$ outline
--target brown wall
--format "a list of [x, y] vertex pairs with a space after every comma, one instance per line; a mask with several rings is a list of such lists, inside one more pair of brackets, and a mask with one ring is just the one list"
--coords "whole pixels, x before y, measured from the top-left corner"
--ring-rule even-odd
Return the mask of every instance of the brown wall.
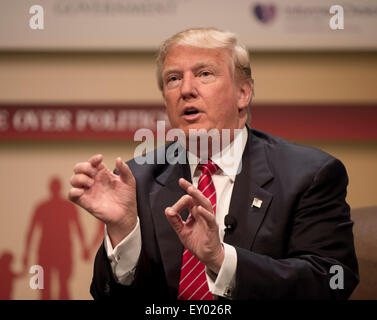
[[[162, 102], [155, 80], [154, 53], [68, 53], [0, 53], [0, 102], [28, 102], [97, 103]], [[267, 53], [251, 53], [253, 73], [254, 71], [256, 94], [255, 103], [332, 102], [368, 102], [375, 103], [377, 99], [377, 53], [347, 53], [303, 52]]]

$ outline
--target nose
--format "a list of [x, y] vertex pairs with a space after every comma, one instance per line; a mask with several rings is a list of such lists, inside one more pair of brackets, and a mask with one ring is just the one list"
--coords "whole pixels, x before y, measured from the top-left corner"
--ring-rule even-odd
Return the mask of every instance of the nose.
[[193, 75], [189, 74], [185, 74], [181, 83], [181, 89], [180, 87], [181, 92], [181, 96], [185, 99], [188, 99], [197, 97], [197, 91], [195, 83], [195, 79], [194, 79]]

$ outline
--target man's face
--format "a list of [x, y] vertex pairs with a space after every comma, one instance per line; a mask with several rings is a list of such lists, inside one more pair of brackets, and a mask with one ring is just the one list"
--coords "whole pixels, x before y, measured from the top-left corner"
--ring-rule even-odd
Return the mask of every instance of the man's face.
[[243, 127], [247, 116], [245, 112], [240, 116], [239, 110], [245, 107], [245, 98], [240, 88], [235, 84], [231, 68], [231, 60], [229, 52], [224, 49], [210, 49], [185, 46], [176, 46], [169, 51], [163, 65], [162, 75], [163, 81], [163, 94], [168, 115], [172, 127], [182, 129], [187, 137], [190, 129], [204, 129], [209, 130], [215, 128], [219, 130], [224, 129], [238, 129]]

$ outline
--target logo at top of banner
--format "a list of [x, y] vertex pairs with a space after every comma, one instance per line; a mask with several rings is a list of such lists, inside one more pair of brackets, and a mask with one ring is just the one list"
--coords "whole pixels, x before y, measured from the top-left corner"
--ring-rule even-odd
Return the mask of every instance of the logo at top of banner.
[[254, 14], [260, 22], [264, 23], [268, 23], [272, 22], [276, 15], [276, 6], [273, 4], [262, 4], [258, 3], [252, 6], [252, 10]]

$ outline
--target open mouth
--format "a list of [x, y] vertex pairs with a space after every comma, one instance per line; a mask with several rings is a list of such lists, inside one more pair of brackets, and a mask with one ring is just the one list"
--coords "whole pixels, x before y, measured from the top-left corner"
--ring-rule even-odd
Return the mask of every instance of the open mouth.
[[188, 116], [198, 114], [199, 112], [196, 108], [192, 107], [189, 107], [184, 110], [184, 115]]

